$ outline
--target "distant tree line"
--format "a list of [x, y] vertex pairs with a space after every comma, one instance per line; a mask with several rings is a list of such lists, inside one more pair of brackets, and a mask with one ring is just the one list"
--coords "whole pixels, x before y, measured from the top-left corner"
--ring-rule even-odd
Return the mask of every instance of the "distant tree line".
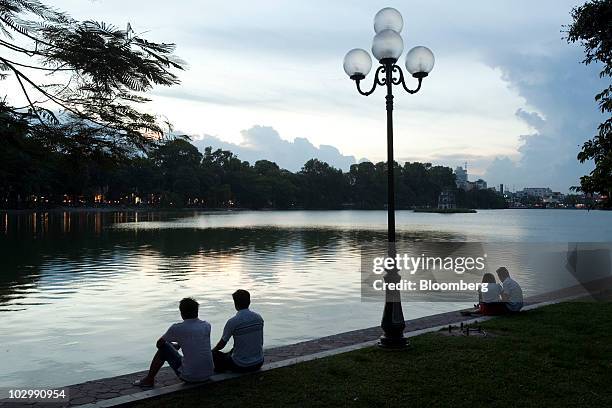
[[[353, 164], [349, 172], [345, 172], [317, 159], [310, 159], [297, 173], [282, 169], [277, 164], [267, 160], [260, 160], [252, 164], [241, 160], [230, 151], [208, 148], [202, 153], [185, 138], [176, 138], [155, 144], [144, 153], [140, 152], [129, 155], [116, 155], [113, 151], [85, 143], [79, 143], [79, 138], [75, 137], [72, 144], [61, 149], [46, 145], [29, 136], [25, 124], [23, 128], [13, 126], [0, 130], [6, 136], [0, 139], [0, 206], [4, 208], [109, 205], [135, 205], [161, 207], [177, 207], [279, 209], [303, 208], [308, 209], [334, 209], [339, 208], [380, 209], [386, 206], [386, 162]], [[414, 162], [396, 166], [396, 202], [398, 208], [437, 206], [438, 195], [443, 189], [455, 190], [458, 205], [473, 208], [501, 208], [505, 206], [504, 199], [491, 190], [463, 192], [455, 189], [455, 177], [450, 168]]]

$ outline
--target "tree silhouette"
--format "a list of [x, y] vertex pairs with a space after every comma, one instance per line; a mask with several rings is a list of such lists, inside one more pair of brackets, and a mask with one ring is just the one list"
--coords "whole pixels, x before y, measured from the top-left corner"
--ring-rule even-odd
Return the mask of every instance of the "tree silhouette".
[[6, 126], [27, 126], [27, 132], [40, 142], [64, 149], [68, 139], [79, 137], [93, 148], [102, 148], [117, 154], [124, 154], [132, 150], [143, 150], [151, 143], [153, 135], [162, 133], [162, 127], [153, 115], [139, 112], [134, 106], [149, 101], [143, 94], [155, 85], [173, 85], [180, 82], [174, 71], [183, 69], [184, 63], [174, 56], [175, 44], [149, 42], [137, 34], [129, 24], [124, 30], [96, 21], [79, 21], [36, 0], [0, 0], [0, 46], [4, 49], [0, 57], [0, 80], [14, 80], [27, 102], [24, 106], [10, 106], [5, 100], [0, 103], [0, 117]]
[[[612, 0], [593, 0], [574, 8], [571, 13], [573, 20], [567, 31], [567, 41], [571, 43], [579, 42], [583, 46], [585, 53], [584, 64], [601, 63], [603, 67], [600, 73], [601, 78], [612, 78]], [[587, 193], [600, 193], [608, 197], [606, 205], [611, 206], [612, 200], [612, 142], [612, 85], [608, 85], [608, 87], [594, 97], [602, 113], [608, 115], [607, 119], [598, 126], [598, 133], [591, 139], [584, 143], [577, 157], [580, 162], [593, 160], [595, 164], [594, 170], [588, 175], [581, 177], [581, 184], [579, 189]]]
[[[224, 207], [290, 209], [336, 209], [340, 208], [383, 209], [386, 204], [386, 162], [354, 164], [347, 174], [317, 159], [310, 159], [299, 172], [293, 173], [268, 160], [259, 160], [253, 165], [240, 159], [229, 151], [207, 147], [202, 154], [189, 140], [169, 139], [153, 145], [146, 155], [136, 155], [118, 160], [100, 151], [84, 156], [80, 150], [61, 152], [33, 142], [23, 129], [12, 129], [10, 137], [16, 144], [5, 144], [6, 138], [0, 138], [0, 208], [47, 207], [71, 205], [135, 205], [139, 202], [148, 207], [186, 207], [219, 208]], [[399, 210], [419, 206], [437, 206], [439, 193], [444, 190], [456, 190], [457, 205], [475, 208], [502, 208], [506, 205], [502, 196], [490, 190], [458, 191], [455, 187], [455, 177], [450, 168], [415, 162], [396, 166], [397, 205]], [[103, 197], [104, 203], [95, 203], [94, 196]], [[72, 202], [66, 203], [66, 194]]]

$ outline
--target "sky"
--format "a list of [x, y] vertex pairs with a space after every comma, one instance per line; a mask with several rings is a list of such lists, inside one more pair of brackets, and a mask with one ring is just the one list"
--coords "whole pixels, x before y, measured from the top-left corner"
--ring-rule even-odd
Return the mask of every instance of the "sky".
[[581, 2], [565, 0], [378, 1], [266, 0], [254, 1], [158, 0], [53, 0], [53, 5], [79, 19], [93, 19], [124, 27], [127, 23], [149, 40], [177, 43], [177, 55], [188, 63], [188, 69], [180, 74], [181, 84], [170, 88], [158, 87], [151, 92], [153, 100], [144, 109], [167, 118], [178, 132], [190, 135], [199, 149], [209, 145], [231, 150], [244, 160], [269, 159], [290, 170], [299, 170], [305, 161], [315, 156], [347, 171], [351, 164], [365, 159], [375, 162], [386, 159], [385, 106], [383, 88], [368, 97], [360, 96], [342, 68], [343, 57], [350, 48], [371, 49], [374, 13], [386, 6], [396, 7], [404, 16], [404, 51], [418, 45], [428, 46], [436, 55], [436, 65], [419, 93], [411, 95], [396, 87], [394, 119], [396, 160], [429, 162], [453, 167], [467, 163], [471, 181], [482, 177], [492, 186], [503, 182], [508, 190], [547, 186], [564, 193], [593, 167], [577, 163], [576, 156], [582, 143], [593, 135], [602, 118], [592, 97], [606, 85], [598, 77], [598, 67], [581, 65], [582, 49], [563, 40], [562, 25], [570, 23], [570, 9]]

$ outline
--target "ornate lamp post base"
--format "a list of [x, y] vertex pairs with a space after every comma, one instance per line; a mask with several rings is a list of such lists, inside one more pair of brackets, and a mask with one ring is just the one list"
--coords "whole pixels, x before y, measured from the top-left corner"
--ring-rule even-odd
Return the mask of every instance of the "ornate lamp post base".
[[[402, 350], [408, 348], [409, 342], [407, 338], [403, 334], [405, 327], [401, 305], [401, 303], [395, 302], [386, 302], [384, 310], [381, 324], [384, 334], [379, 339], [378, 345], [380, 348], [387, 349]], [[397, 322], [388, 321], [398, 314], [398, 313], [402, 315], [402, 320]]]
[[404, 350], [409, 348], [409, 343], [407, 338], [403, 337], [386, 337], [386, 335], [382, 335], [379, 339], [377, 346], [383, 349], [394, 350]]
[[[401, 292], [397, 290], [393, 290], [387, 289], [385, 293], [385, 304], [381, 323], [381, 327], [384, 334], [380, 337], [378, 345], [382, 348], [398, 350], [407, 348], [408, 344], [408, 339], [404, 337], [403, 333], [406, 327], [401, 302]], [[400, 282], [401, 278], [396, 269], [392, 269], [387, 271], [385, 278], [385, 283], [392, 283], [396, 284]], [[394, 258], [396, 251], [395, 242], [389, 244], [389, 256]]]

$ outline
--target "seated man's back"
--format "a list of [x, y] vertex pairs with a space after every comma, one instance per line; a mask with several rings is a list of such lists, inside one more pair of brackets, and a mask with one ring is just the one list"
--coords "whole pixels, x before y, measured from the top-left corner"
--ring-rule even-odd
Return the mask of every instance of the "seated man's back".
[[[207, 380], [214, 372], [210, 337], [211, 327], [209, 323], [198, 318], [199, 303], [193, 298], [183, 298], [178, 305], [183, 321], [172, 325], [156, 343], [157, 350], [153, 358], [147, 375], [143, 378], [134, 382], [133, 385], [148, 388], [153, 387], [155, 383], [155, 377], [166, 362], [180, 378], [188, 382], [199, 382]], [[182, 351], [182, 356], [177, 349], [177, 345]]]
[[263, 362], [264, 358], [263, 349], [263, 329], [264, 321], [262, 317], [257, 313], [246, 308], [238, 311], [235, 316], [229, 319], [226, 324], [223, 333], [222, 339], [227, 343], [232, 335], [234, 339], [234, 346], [231, 357], [235, 364], [242, 367], [247, 367], [256, 365]]
[[502, 291], [502, 301], [504, 301], [508, 310], [512, 312], [516, 312], [520, 311], [523, 306], [523, 293], [521, 288], [519, 284], [514, 280], [510, 277], [509, 273], [506, 268], [502, 267], [497, 269], [497, 273], [501, 281]]
[[183, 356], [180, 377], [187, 381], [201, 381], [206, 379], [213, 374], [213, 364], [210, 339], [211, 326], [208, 322], [195, 318], [193, 319], [187, 319], [182, 322], [172, 325], [162, 337], [165, 340], [169, 342], [176, 342], [182, 350]]

